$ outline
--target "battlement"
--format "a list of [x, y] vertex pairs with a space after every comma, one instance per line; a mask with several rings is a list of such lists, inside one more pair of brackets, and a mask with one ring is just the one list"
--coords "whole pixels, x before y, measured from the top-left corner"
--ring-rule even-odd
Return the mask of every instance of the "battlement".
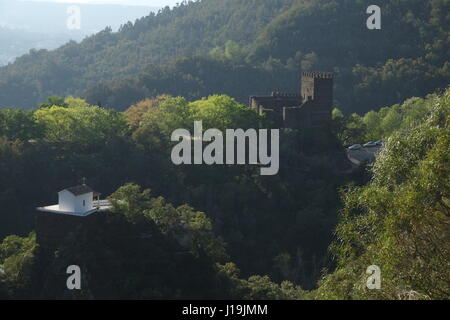
[[271, 94], [271, 97], [286, 97], [297, 98], [301, 96], [299, 94], [291, 93], [286, 93], [277, 91], [273, 91]]
[[302, 72], [302, 76], [305, 77], [315, 78], [322, 79], [332, 79], [334, 78], [334, 74], [329, 72]]
[[326, 126], [331, 121], [331, 112], [333, 104], [333, 85], [334, 75], [330, 72], [302, 72], [301, 90], [300, 94], [290, 94], [281, 92], [276, 89], [272, 92], [270, 96], [250, 96], [249, 105], [259, 114], [266, 114], [272, 121], [278, 125], [291, 128], [309, 128]]

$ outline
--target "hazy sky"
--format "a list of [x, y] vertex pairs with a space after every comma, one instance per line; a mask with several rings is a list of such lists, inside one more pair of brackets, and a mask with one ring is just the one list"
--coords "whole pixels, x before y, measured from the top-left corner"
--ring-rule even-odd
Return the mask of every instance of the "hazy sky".
[[113, 4], [134, 5], [144, 5], [162, 7], [167, 5], [172, 6], [182, 1], [180, 0], [27, 0], [30, 1], [41, 1], [46, 2], [69, 3], [84, 3], [107, 4]]

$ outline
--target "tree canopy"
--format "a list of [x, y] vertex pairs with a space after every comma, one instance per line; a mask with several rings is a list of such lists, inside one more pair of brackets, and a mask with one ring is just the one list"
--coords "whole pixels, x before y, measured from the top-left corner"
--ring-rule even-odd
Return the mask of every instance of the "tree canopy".
[[[395, 132], [387, 139], [385, 148], [373, 167], [373, 177], [371, 182], [365, 186], [347, 189], [342, 195], [344, 204], [337, 230], [337, 238], [331, 248], [337, 259], [337, 270], [323, 278], [314, 297], [331, 299], [447, 299], [450, 293], [448, 269], [450, 253], [449, 241], [450, 197], [450, 128], [450, 92], [440, 97], [431, 97], [424, 101], [417, 100], [406, 102], [408, 106], [421, 104], [418, 110], [428, 107], [429, 111], [420, 122], [406, 123], [404, 128]], [[371, 265], [379, 265], [382, 273], [382, 290], [368, 290], [365, 285], [365, 276], [366, 268]]]
[[12, 106], [30, 108], [51, 95], [83, 95], [89, 103], [121, 110], [145, 98], [153, 98], [162, 94], [182, 96], [191, 101], [215, 94], [228, 94], [244, 104], [251, 94], [263, 94], [277, 89], [290, 92], [299, 92], [299, 71], [322, 70], [336, 73], [335, 106], [348, 113], [355, 112], [361, 114], [384, 105], [399, 103], [411, 96], [423, 96], [448, 85], [449, 73], [448, 50], [449, 3], [445, 0], [422, 1], [384, 0], [377, 3], [382, 9], [382, 30], [370, 30], [366, 28], [366, 8], [373, 3], [365, 0], [324, 1], [302, 0], [204, 0], [183, 2], [171, 9], [167, 7], [157, 13], [126, 24], [117, 32], [106, 29], [78, 43], [72, 41], [53, 51], [35, 50], [17, 59], [13, 64], [0, 68], [0, 107]]

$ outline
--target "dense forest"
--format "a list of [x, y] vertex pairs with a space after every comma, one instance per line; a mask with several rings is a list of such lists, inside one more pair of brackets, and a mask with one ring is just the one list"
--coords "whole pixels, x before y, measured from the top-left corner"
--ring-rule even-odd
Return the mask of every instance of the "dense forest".
[[[78, 43], [71, 42], [53, 51], [35, 50], [0, 69], [0, 299], [449, 299], [450, 292], [448, 268], [450, 253], [450, 104], [448, 51], [449, 0], [402, 0], [378, 1], [383, 11], [382, 30], [367, 30], [366, 24], [368, 0], [205, 0], [184, 2], [122, 26], [117, 33], [108, 28]], [[281, 128], [279, 174], [272, 176], [260, 175], [260, 165], [176, 165], [171, 161], [172, 133], [179, 128], [192, 129], [194, 121], [202, 121], [203, 129], [254, 128], [277, 128], [266, 113], [258, 114], [246, 105], [250, 94], [267, 94], [274, 89], [297, 92], [300, 70], [334, 71], [335, 77], [335, 97], [331, 119], [321, 128]], [[36, 238], [36, 208], [57, 202], [57, 191], [85, 182], [110, 200], [112, 207], [108, 213], [91, 215], [85, 224], [72, 228], [50, 252]], [[380, 140], [383, 146], [375, 161], [357, 166], [349, 161], [346, 147]], [[67, 266], [76, 263], [83, 269], [83, 290], [67, 291]], [[382, 290], [369, 290], [366, 285], [367, 266], [378, 265], [382, 271]]]
[[251, 94], [267, 93], [274, 89], [297, 92], [299, 69], [333, 71], [337, 74], [335, 105], [345, 112], [365, 113], [370, 110], [400, 102], [411, 96], [423, 96], [447, 85], [450, 78], [448, 56], [449, 49], [448, 32], [450, 4], [448, 0], [383, 0], [378, 3], [383, 9], [382, 30], [368, 30], [365, 25], [367, 17], [365, 10], [372, 2], [363, 0], [323, 1], [301, 0], [209, 0], [184, 2], [172, 9], [168, 7], [132, 23], [124, 24], [117, 33], [108, 28], [78, 43], [70, 42], [54, 51], [38, 50], [21, 57], [13, 64], [0, 69], [0, 107], [17, 107], [30, 108], [51, 95], [82, 95], [90, 103], [122, 110], [144, 98], [153, 98], [162, 94], [181, 95], [192, 101], [211, 94], [228, 94], [243, 104]]
[[[90, 105], [81, 99], [51, 97], [36, 110], [5, 109], [0, 112], [1, 206], [0, 234], [4, 240], [0, 247], [0, 286], [5, 297], [78, 298], [229, 298], [272, 299], [353, 298], [402, 298], [411, 294], [419, 298], [448, 298], [448, 231], [450, 155], [449, 151], [450, 96], [448, 92], [423, 98], [412, 98], [403, 103], [361, 116], [355, 114], [344, 116], [338, 108], [333, 111], [333, 124], [326, 130], [284, 130], [281, 140], [280, 174], [276, 176], [260, 176], [255, 166], [175, 166], [169, 161], [171, 148], [170, 135], [174, 128], [191, 126], [193, 119], [201, 119], [208, 128], [251, 127], [267, 120], [228, 96], [218, 95], [192, 102], [180, 97], [162, 96], [142, 101], [121, 113]], [[89, 184], [109, 196], [115, 205], [103, 228], [82, 228], [70, 233], [51, 259], [43, 257], [33, 234], [35, 206], [55, 202], [55, 190], [81, 182], [84, 177], [89, 177]], [[352, 139], [385, 138], [386, 147], [373, 167], [351, 168], [341, 145]], [[60, 287], [62, 268], [75, 259], [89, 270], [89, 285], [72, 297]], [[367, 266], [374, 263], [383, 266], [386, 290], [376, 293], [368, 292], [361, 281]], [[143, 233], [152, 233], [151, 239], [135, 237]]]

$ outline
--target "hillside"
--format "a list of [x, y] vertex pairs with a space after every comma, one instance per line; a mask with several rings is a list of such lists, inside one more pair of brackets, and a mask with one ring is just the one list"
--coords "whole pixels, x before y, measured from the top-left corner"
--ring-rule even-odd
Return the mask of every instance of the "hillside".
[[0, 66], [13, 62], [15, 58], [27, 53], [32, 49], [56, 49], [71, 39], [76, 40], [82, 40], [83, 36], [80, 34], [74, 34], [70, 35], [66, 34], [47, 34], [7, 28], [3, 27], [0, 27], [0, 41], [2, 45], [2, 51], [0, 54]]
[[[449, 34], [450, 0], [378, 0], [382, 13], [382, 30], [369, 30], [366, 26], [368, 0], [201, 0], [182, 3], [121, 26], [117, 32], [109, 27], [79, 42], [72, 41], [54, 50], [33, 50], [0, 70], [0, 299], [255, 299], [342, 299], [450, 299], [450, 87]], [[277, 107], [299, 103], [299, 97], [279, 94], [250, 101], [271, 101], [269, 106], [248, 107], [249, 96], [277, 91], [298, 92], [300, 71], [333, 71], [334, 91], [330, 74], [309, 73], [303, 78], [305, 103], [301, 107], [283, 108], [283, 120]], [[67, 271], [69, 265], [82, 271], [82, 286], [71, 290]], [[19, 34], [0, 31], [3, 47], [21, 43]], [[347, 155], [354, 152], [370, 152], [372, 156], [355, 163]], [[268, 157], [277, 174], [263, 175]], [[198, 137], [197, 121], [201, 121], [203, 137]], [[270, 146], [264, 139], [270, 127]]]
[[[371, 109], [400, 102], [411, 95], [421, 96], [447, 86], [450, 76], [448, 57], [449, 47], [447, 35], [450, 23], [448, 13], [450, 4], [448, 0], [418, 1], [379, 1], [383, 11], [383, 26], [381, 30], [369, 31], [365, 25], [368, 1], [254, 0], [204, 0], [193, 2], [184, 2], [171, 10], [167, 8], [124, 26], [116, 33], [107, 29], [79, 43], [69, 43], [54, 51], [35, 51], [18, 59], [14, 64], [0, 68], [0, 107], [13, 106], [30, 109], [50, 95], [83, 95], [91, 102], [122, 110], [142, 98], [165, 93], [185, 96], [193, 100], [214, 93], [229, 94], [244, 102], [247, 96], [277, 88], [291, 91], [297, 88], [299, 70], [333, 70], [336, 74], [336, 106], [345, 111], [355, 111], [362, 113]], [[240, 71], [235, 73], [221, 73], [223, 69]], [[230, 76], [239, 80], [229, 83]], [[181, 70], [177, 58], [183, 62]]]
[[[252, 166], [175, 166], [169, 160], [173, 144], [169, 138], [175, 128], [191, 126], [194, 119], [200, 119], [209, 127], [253, 127], [265, 120], [245, 106], [226, 96], [215, 96], [192, 102], [180, 97], [163, 96], [142, 101], [122, 113], [93, 106], [78, 98], [51, 99], [38, 110], [26, 111], [15, 109], [0, 110], [0, 204], [3, 209], [0, 218], [0, 297], [21, 299], [26, 298], [199, 298], [296, 299], [300, 298], [339, 299], [359, 299], [448, 298], [449, 206], [449, 130], [450, 94], [407, 99], [403, 104], [367, 113], [364, 117], [353, 115], [345, 116], [336, 109], [333, 113], [332, 132], [321, 130], [288, 130], [284, 132], [280, 147], [280, 173], [276, 176], [259, 176], [259, 169]], [[34, 231], [35, 207], [55, 202], [55, 190], [78, 183], [88, 176], [90, 185], [110, 197], [114, 204], [113, 214], [103, 221], [101, 229], [95, 224], [69, 232], [59, 243], [58, 251], [47, 260], [36, 242]], [[345, 153], [340, 143], [359, 142], [383, 138], [387, 145], [371, 170], [344, 167]], [[75, 258], [87, 271], [88, 283], [85, 290], [72, 294], [64, 290], [63, 268]], [[383, 290], [368, 291], [365, 286], [365, 270], [372, 263], [383, 268]], [[180, 248], [179, 238], [188, 235], [193, 239], [188, 248]], [[326, 250], [331, 242], [334, 261]], [[151, 233], [151, 240], [135, 236]], [[302, 289], [313, 290], [306, 294]]]
[[129, 21], [133, 21], [147, 15], [152, 11], [155, 12], [159, 9], [155, 7], [112, 5], [78, 4], [81, 20], [80, 29], [67, 29], [67, 20], [70, 15], [67, 11], [71, 4], [44, 2], [21, 1], [15, 0], [0, 0], [0, 41], [1, 45], [0, 60], [0, 66], [13, 62], [16, 57], [26, 54], [32, 49], [38, 50], [43, 49], [53, 50], [72, 40], [80, 41], [87, 36], [97, 33], [108, 26], [117, 31], [121, 25]]
[[[448, 300], [450, 293], [450, 282], [448, 270], [450, 253], [450, 152], [450, 91], [439, 97], [429, 97], [425, 100], [412, 99], [401, 106], [402, 111], [409, 114], [399, 121], [399, 129], [388, 136], [384, 149], [371, 170], [373, 177], [369, 184], [359, 187], [350, 187], [342, 195], [343, 205], [336, 230], [336, 239], [330, 248], [337, 261], [337, 267], [334, 272], [325, 276], [319, 284], [319, 288], [310, 296], [320, 299], [389, 299], [410, 300], [423, 299], [427, 300], [438, 299]], [[382, 290], [368, 290], [363, 281], [367, 266], [376, 265], [382, 270]], [[389, 111], [398, 112], [399, 106]]]

